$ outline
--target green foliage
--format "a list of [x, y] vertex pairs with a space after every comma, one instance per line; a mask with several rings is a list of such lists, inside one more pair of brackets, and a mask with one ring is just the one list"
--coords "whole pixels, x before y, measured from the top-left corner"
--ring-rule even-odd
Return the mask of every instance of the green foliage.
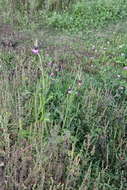
[[[127, 7], [127, 3], [123, 0], [119, 1], [120, 0], [107, 0], [109, 1], [104, 0], [100, 0], [94, 1], [96, 0], [88, 1], [89, 0], [81, 1], [73, 1], [64, 0], [66, 1], [56, 0], [48, 0], [50, 1], [40, 0], [36, 1], [32, 0], [33, 1], [20, 1], [13, 3], [6, 2], [6, 6], [2, 4], [3, 10], [5, 10], [7, 5], [9, 9], [8, 13], [14, 20], [13, 22], [18, 19], [18, 21], [22, 26], [23, 20], [26, 22], [26, 17], [28, 17], [27, 24], [32, 22], [31, 21], [32, 16], [33, 18], [40, 14], [42, 22], [46, 23], [49, 26], [53, 26], [53, 27], [65, 30], [65, 29], [71, 31], [76, 32], [82, 30], [87, 30], [91, 28], [106, 27], [110, 22], [115, 23], [119, 20], [126, 18], [127, 14], [126, 11]], [[16, 18], [17, 12], [19, 16], [19, 18]]]
[[49, 24], [58, 28], [69, 29], [67, 30], [75, 31], [84, 29], [87, 30], [88, 28], [92, 28], [103, 27], [110, 22], [115, 22], [120, 19], [126, 18], [127, 14], [126, 13], [127, 3], [123, 1], [110, 1], [100, 0], [96, 1], [92, 0], [93, 1], [84, 1], [78, 2], [75, 4], [73, 6], [71, 10], [61, 14], [59, 13], [54, 12], [50, 18], [49, 16]]

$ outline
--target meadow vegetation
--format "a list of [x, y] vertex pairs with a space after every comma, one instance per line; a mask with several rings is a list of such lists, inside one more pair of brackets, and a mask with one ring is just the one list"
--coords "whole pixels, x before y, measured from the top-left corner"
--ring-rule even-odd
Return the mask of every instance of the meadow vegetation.
[[14, 0], [0, 0], [0, 190], [111, 190], [127, 190], [127, 20], [127, 2], [124, 0], [86, 0], [82, 1], [70, 0], [22, 0], [18, 1]]

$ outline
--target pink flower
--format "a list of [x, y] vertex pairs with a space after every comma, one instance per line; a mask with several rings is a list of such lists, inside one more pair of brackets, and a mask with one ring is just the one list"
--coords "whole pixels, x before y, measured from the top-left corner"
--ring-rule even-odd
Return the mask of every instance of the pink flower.
[[36, 47], [35, 46], [32, 50], [32, 53], [35, 54], [39, 54], [39, 49]]
[[55, 74], [56, 73], [52, 72], [50, 74], [51, 77], [55, 76]]
[[49, 61], [48, 66], [52, 66], [52, 62], [50, 62]]
[[127, 66], [126, 66], [122, 69], [127, 70]]

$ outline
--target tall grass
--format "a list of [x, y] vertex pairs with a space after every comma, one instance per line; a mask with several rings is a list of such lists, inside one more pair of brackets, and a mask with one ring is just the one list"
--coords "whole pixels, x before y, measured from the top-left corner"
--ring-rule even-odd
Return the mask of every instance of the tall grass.
[[48, 21], [50, 25], [55, 27], [57, 28], [66, 29], [74, 32], [75, 31], [76, 32], [80, 30], [87, 30], [91, 28], [106, 27], [106, 25], [112, 22], [112, 23], [116, 23], [118, 20], [126, 18], [127, 14], [126, 13], [127, 4], [124, 0], [120, 1], [115, 0], [117, 1], [112, 0], [110, 1], [100, 0], [94, 1], [96, 0], [89, 1], [85, 0], [87, 1], [77, 1], [74, 5], [73, 3], [70, 10], [61, 14], [61, 13], [54, 12], [49, 18]]
[[21, 0], [17, 1], [15, 0], [7, 1], [9, 0], [5, 0], [0, 2], [1, 4], [1, 8], [10, 7], [15, 11], [15, 9], [17, 10], [24, 11], [22, 10], [30, 11], [31, 9], [34, 10], [46, 9], [48, 11], [61, 10], [68, 9], [69, 6], [75, 2], [74, 0], [63, 0], [65, 1], [59, 0], [36, 0], [38, 1], [33, 0], [29, 1], [30, 0]]
[[127, 7], [127, 3], [123, 0], [119, 1], [120, 0], [113, 1], [115, 0], [111, 0], [105, 1], [106, 0], [78, 1], [73, 0], [71, 1], [67, 0], [61, 1], [63, 0], [49, 0], [47, 1], [43, 0], [33, 1], [35, 0], [29, 1], [30, 0], [22, 1], [23, 0], [19, 1], [12, 0], [11, 2], [9, 1], [1, 1], [1, 12], [6, 11], [6, 13], [4, 16], [5, 20], [9, 20], [8, 22], [14, 21], [12, 22], [16, 23], [16, 22], [20, 24], [20, 25], [27, 24], [30, 28], [32, 20], [34, 22], [36, 17], [36, 20], [37, 18], [36, 25], [38, 21], [46, 25], [65, 30], [74, 31], [72, 32], [77, 32], [81, 30], [87, 30], [91, 28], [105, 27], [110, 23], [116, 23], [118, 20], [125, 19], [127, 15], [126, 11]]

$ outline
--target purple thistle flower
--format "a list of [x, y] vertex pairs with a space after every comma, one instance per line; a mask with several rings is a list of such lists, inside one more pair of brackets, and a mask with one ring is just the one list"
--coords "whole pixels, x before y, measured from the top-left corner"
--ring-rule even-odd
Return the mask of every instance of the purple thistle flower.
[[38, 47], [34, 47], [32, 50], [32, 53], [35, 54], [39, 54], [39, 50]]
[[127, 70], [127, 66], [126, 66], [122, 68], [125, 70]]

